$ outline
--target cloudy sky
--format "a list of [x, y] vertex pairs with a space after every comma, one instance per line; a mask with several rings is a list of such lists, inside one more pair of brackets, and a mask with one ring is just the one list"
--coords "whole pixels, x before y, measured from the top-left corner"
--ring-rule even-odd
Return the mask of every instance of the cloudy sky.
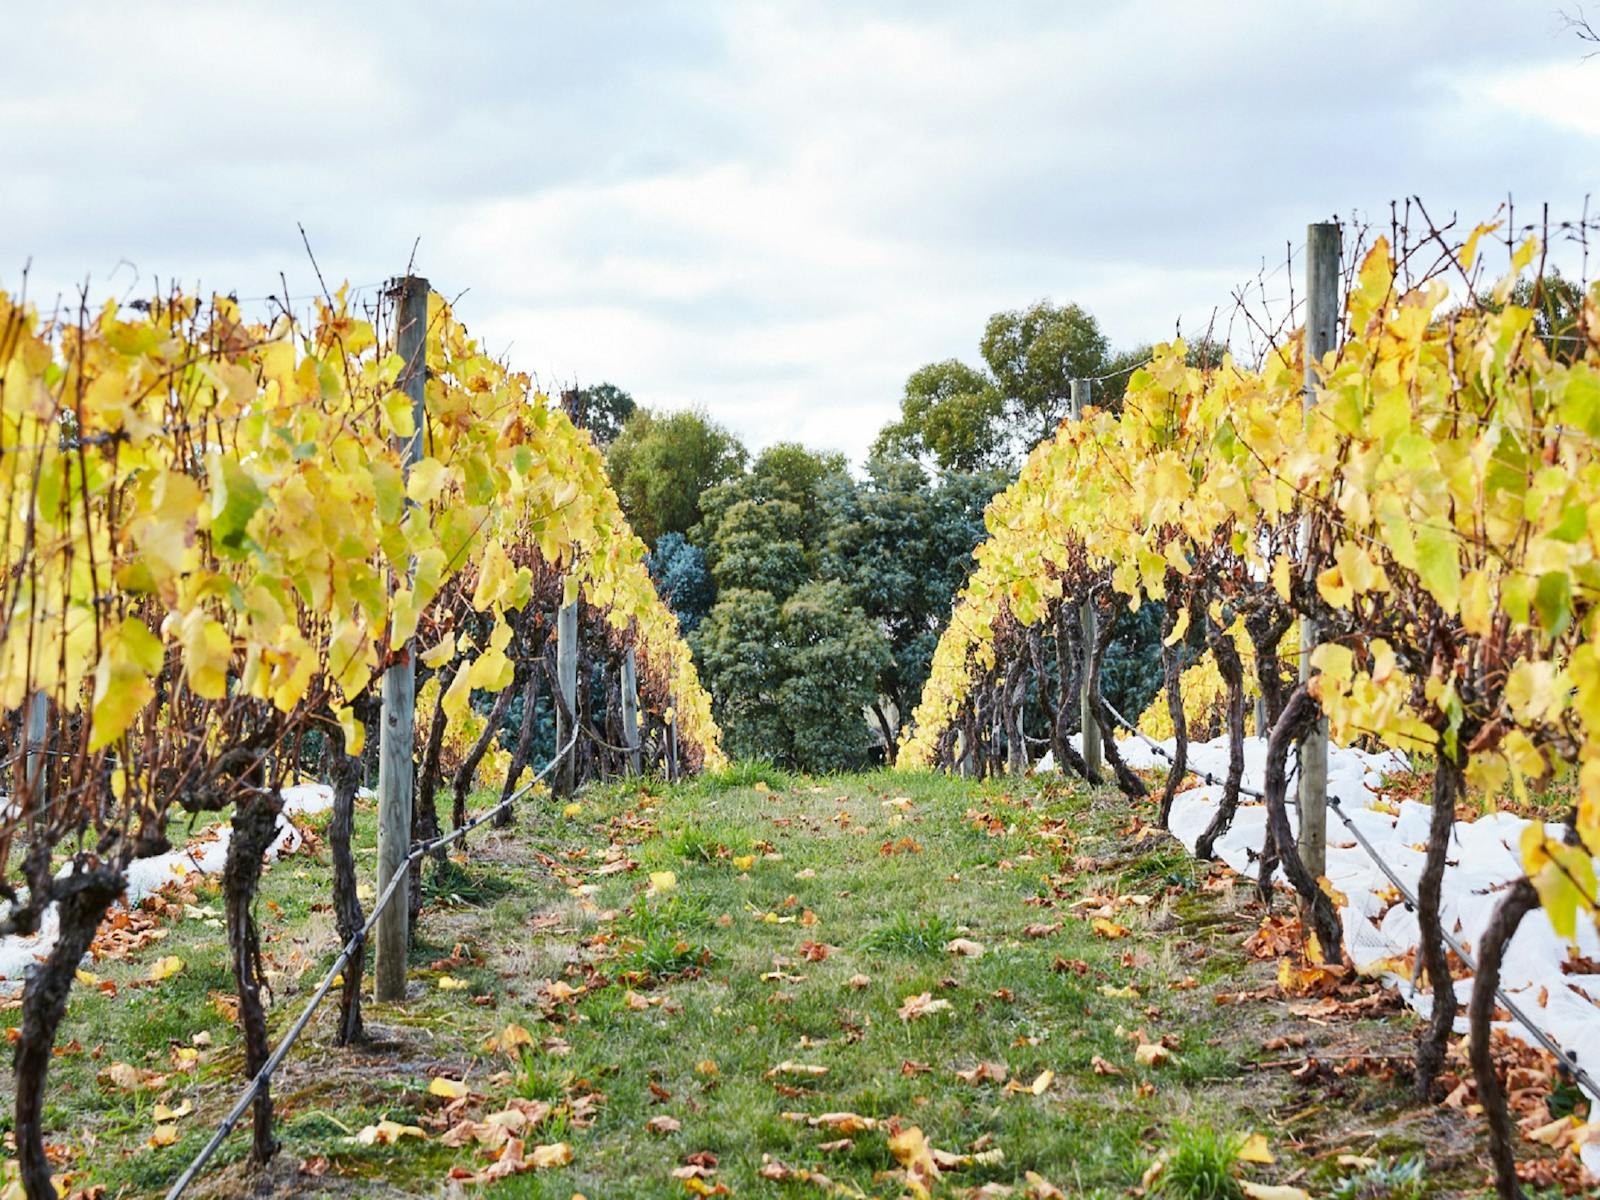
[[1279, 262], [1313, 219], [1388, 215], [1390, 200], [1420, 193], [1432, 212], [1482, 220], [1507, 196], [1572, 216], [1600, 186], [1600, 65], [1561, 23], [1562, 0], [1257, 0], [982, 2], [636, 3], [60, 3], [6, 12], [7, 68], [0, 86], [0, 286], [14, 287], [31, 259], [31, 294], [42, 303], [87, 281], [94, 295], [124, 294], [173, 277], [248, 296], [316, 287], [296, 226], [304, 223], [327, 275], [367, 285], [401, 270], [419, 237], [418, 269], [449, 295], [490, 346], [547, 383], [613, 381], [655, 406], [703, 405], [756, 446], [789, 437], [859, 455], [896, 406], [906, 374], [933, 358], [972, 357], [986, 315], [1043, 297], [1086, 304], [1120, 345], [1199, 327], [1244, 279]]

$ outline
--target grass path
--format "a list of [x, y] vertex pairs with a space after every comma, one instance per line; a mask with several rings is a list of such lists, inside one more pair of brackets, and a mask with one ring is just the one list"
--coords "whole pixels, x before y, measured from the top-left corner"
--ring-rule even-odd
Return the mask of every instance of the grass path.
[[[237, 1134], [198, 1194], [397, 1195], [473, 1191], [495, 1152], [467, 1136], [510, 1118], [530, 1159], [537, 1145], [570, 1147], [570, 1164], [516, 1173], [490, 1186], [493, 1196], [609, 1198], [706, 1194], [900, 1196], [924, 1181], [937, 1196], [1118, 1196], [1137, 1186], [1156, 1153], [1181, 1145], [1204, 1167], [1208, 1140], [1257, 1133], [1273, 1161], [1242, 1165], [1241, 1178], [1327, 1194], [1351, 1170], [1340, 1156], [1381, 1160], [1426, 1151], [1430, 1195], [1481, 1195], [1477, 1130], [1464, 1114], [1408, 1107], [1384, 1055], [1408, 1055], [1413, 1024], [1383, 999], [1310, 1001], [1276, 995], [1274, 965], [1243, 950], [1262, 913], [1245, 886], [1190, 861], [1168, 837], [1144, 828], [1121, 798], [1057, 783], [972, 784], [937, 776], [874, 774], [812, 780], [745, 768], [720, 780], [591, 790], [570, 813], [525, 810], [522, 828], [481, 838], [432, 892], [414, 955], [412, 995], [405, 1006], [368, 1006], [373, 1043], [351, 1052], [329, 1046], [330, 1014], [320, 1015], [277, 1081], [284, 1152], [264, 1179], [245, 1173]], [[215, 895], [203, 887], [155, 922], [162, 937], [94, 969], [109, 994], [79, 986], [52, 1077], [53, 1121], [72, 1186], [118, 1195], [157, 1194], [201, 1143], [238, 1088], [238, 1059]], [[276, 990], [275, 1027], [289, 1022], [332, 945], [324, 850], [314, 847], [268, 872], [260, 913]], [[421, 1132], [384, 1145], [350, 1140], [385, 1120]], [[135, 987], [164, 956], [184, 964], [171, 978]], [[373, 813], [358, 822], [370, 864]]]

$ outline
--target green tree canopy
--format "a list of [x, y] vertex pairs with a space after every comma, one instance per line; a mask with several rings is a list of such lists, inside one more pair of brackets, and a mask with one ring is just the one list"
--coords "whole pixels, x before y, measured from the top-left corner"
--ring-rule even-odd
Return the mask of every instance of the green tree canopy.
[[746, 588], [726, 589], [692, 636], [702, 678], [713, 695], [715, 717], [723, 730], [725, 750], [736, 757], [764, 757], [786, 762], [791, 756], [792, 738], [779, 709], [778, 692], [785, 679], [786, 667], [780, 641], [780, 605], [769, 591]]
[[703, 521], [692, 540], [707, 547], [715, 571], [715, 545], [721, 524], [735, 507], [746, 502], [781, 502], [799, 507], [801, 520], [790, 526], [785, 536], [799, 539], [809, 551], [816, 543], [820, 530], [817, 522], [805, 516], [815, 511], [828, 487], [849, 479], [846, 458], [839, 452], [810, 450], [794, 442], [775, 443], [758, 454], [747, 472], [727, 479], [701, 497]]
[[579, 390], [578, 404], [581, 423], [590, 433], [596, 445], [603, 449], [611, 445], [621, 433], [630, 417], [637, 411], [637, 404], [629, 393], [610, 383], [603, 383]]
[[777, 692], [779, 714], [786, 728], [796, 762], [811, 770], [842, 770], [865, 762], [871, 741], [864, 711], [877, 697], [876, 680], [890, 656], [882, 635], [860, 609], [849, 605], [843, 589], [831, 581], [813, 581], [800, 589], [782, 605], [780, 628], [785, 677]]
[[717, 588], [755, 588], [771, 593], [781, 602], [793, 594], [810, 575], [806, 548], [796, 535], [806, 523], [804, 512], [799, 504], [783, 499], [741, 499], [721, 513], [707, 548], [707, 560]]
[[686, 533], [702, 519], [701, 494], [742, 472], [748, 452], [733, 434], [699, 410], [683, 410], [666, 413], [640, 407], [630, 416], [606, 455], [609, 474], [632, 528], [651, 546], [665, 532]]
[[1056, 305], [1042, 300], [1026, 308], [991, 315], [979, 344], [985, 367], [979, 369], [952, 359], [918, 368], [908, 379], [901, 405], [901, 417], [883, 430], [874, 448], [878, 453], [905, 453], [929, 460], [945, 471], [1012, 466], [1028, 449], [1050, 435], [1068, 411], [1071, 379], [1103, 375], [1110, 347], [1093, 315], [1077, 304]]
[[880, 631], [889, 651], [878, 673], [872, 707], [883, 736], [891, 748], [926, 679], [933, 649], [949, 615], [952, 598], [971, 572], [973, 550], [984, 535], [983, 512], [988, 500], [1007, 482], [1000, 472], [945, 472], [935, 485], [922, 465], [909, 457], [878, 455], [869, 460], [864, 481], [829, 497], [821, 574], [839, 581], [850, 604], [861, 609]]

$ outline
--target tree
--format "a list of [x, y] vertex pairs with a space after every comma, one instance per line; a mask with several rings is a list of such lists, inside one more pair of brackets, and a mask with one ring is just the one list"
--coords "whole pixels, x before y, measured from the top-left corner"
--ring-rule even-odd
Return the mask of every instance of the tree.
[[715, 601], [715, 591], [704, 552], [676, 532], [668, 532], [658, 538], [655, 547], [647, 556], [647, 564], [662, 599], [674, 612], [685, 635], [694, 632]]
[[840, 580], [850, 604], [860, 608], [881, 632], [889, 652], [879, 669], [871, 709], [891, 755], [901, 722], [920, 694], [940, 631], [949, 616], [952, 600], [972, 567], [972, 551], [984, 535], [983, 512], [988, 501], [1006, 480], [998, 473], [945, 472], [935, 487], [919, 462], [903, 456], [878, 455], [869, 460], [863, 482], [835, 491], [826, 501], [827, 534], [821, 560], [821, 574]]
[[759, 589], [773, 595], [780, 602], [790, 597], [811, 574], [805, 545], [794, 536], [807, 523], [801, 505], [782, 499], [740, 499], [720, 515], [709, 544], [707, 557], [714, 581], [719, 589], [742, 587]]
[[[701, 499], [703, 518], [694, 540], [710, 549], [716, 541], [721, 525], [740, 503], [782, 502], [800, 509], [799, 518], [786, 529], [784, 537], [797, 538], [809, 552], [817, 543], [821, 532], [819, 524], [805, 515], [816, 511], [828, 487], [850, 478], [844, 455], [831, 451], [813, 451], [793, 442], [783, 442], [764, 449], [756, 458], [747, 473], [733, 477], [708, 491]], [[711, 552], [712, 566], [716, 571], [716, 553]]]
[[1056, 305], [1043, 300], [1023, 309], [991, 315], [979, 344], [986, 368], [975, 368], [953, 359], [924, 366], [909, 376], [901, 404], [901, 418], [883, 429], [874, 447], [876, 452], [909, 454], [932, 461], [945, 471], [1011, 466], [1034, 445], [1049, 436], [1068, 411], [1071, 380], [1104, 374], [1109, 346], [1093, 315], [1077, 304]]
[[797, 763], [810, 770], [843, 770], [864, 763], [871, 742], [863, 711], [876, 699], [875, 679], [890, 657], [884, 639], [860, 609], [848, 605], [843, 589], [831, 581], [816, 581], [803, 586], [781, 608], [781, 629], [784, 678], [777, 692], [778, 707]]
[[682, 410], [664, 414], [642, 407], [631, 415], [607, 454], [607, 469], [632, 528], [651, 546], [667, 532], [688, 533], [702, 518], [701, 494], [742, 472], [748, 453], [735, 436], [699, 410]]
[[579, 391], [578, 404], [582, 424], [590, 433], [596, 445], [603, 449], [610, 446], [621, 433], [627, 422], [637, 410], [636, 403], [629, 393], [609, 383], [602, 383]]
[[737, 757], [763, 757], [781, 761], [789, 759], [792, 742], [778, 706], [778, 693], [786, 675], [780, 641], [780, 606], [769, 591], [733, 587], [722, 592], [716, 604], [691, 638], [702, 676], [713, 697], [715, 718], [722, 729], [726, 751]]
[[903, 455], [928, 456], [943, 470], [975, 470], [997, 459], [996, 429], [1003, 414], [1003, 398], [986, 373], [952, 359], [922, 366], [907, 379], [900, 420], [884, 427], [873, 447], [874, 454], [884, 456]]
[[1058, 306], [1042, 300], [1027, 308], [992, 315], [979, 346], [1003, 400], [1003, 415], [1021, 453], [1053, 434], [1060, 421], [1069, 414], [1071, 380], [1103, 374], [1109, 346], [1094, 317], [1078, 304]]

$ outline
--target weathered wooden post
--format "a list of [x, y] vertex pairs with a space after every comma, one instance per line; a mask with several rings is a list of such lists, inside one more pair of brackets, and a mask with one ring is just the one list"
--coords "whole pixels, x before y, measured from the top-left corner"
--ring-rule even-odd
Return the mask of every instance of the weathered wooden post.
[[37, 691], [31, 694], [27, 702], [24, 735], [24, 776], [31, 804], [39, 803], [39, 790], [42, 785], [49, 704], [49, 699], [45, 692]]
[[628, 773], [638, 775], [641, 770], [640, 736], [638, 704], [636, 652], [632, 645], [625, 651], [621, 668], [621, 710], [624, 741], [628, 749]]
[[[410, 642], [405, 644], [382, 678], [379, 769], [378, 891], [380, 895], [402, 868], [410, 852], [414, 780], [415, 666]], [[426, 336], [430, 288], [427, 279], [408, 276], [391, 281], [388, 294], [396, 301], [396, 349], [403, 361], [398, 386], [412, 400], [413, 435], [401, 443], [404, 472], [422, 456], [425, 425]], [[375, 943], [376, 994], [379, 1001], [399, 1001], [405, 998], [409, 944], [409, 906], [403, 901], [390, 904], [378, 920]]]
[[[1095, 642], [1097, 622], [1092, 602], [1084, 601], [1079, 614], [1082, 633], [1084, 658], [1080, 701], [1081, 753], [1090, 774], [1097, 777], [1101, 774], [1103, 763], [1103, 752], [1099, 722], [1091, 687], [1089, 664]], [[1070, 412], [1073, 419], [1080, 419], [1091, 398], [1092, 380], [1075, 378], [1071, 383], [1070, 400]]]
[[[557, 749], [565, 748], [576, 727], [577, 713], [578, 601], [574, 600], [559, 609], [557, 623], [557, 668], [558, 700], [556, 717]], [[576, 786], [576, 741], [562, 755], [555, 779], [555, 793], [564, 797], [572, 795]]]
[[[1338, 223], [1316, 223], [1308, 226], [1306, 249], [1307, 310], [1304, 346], [1304, 407], [1308, 415], [1314, 407], [1323, 357], [1336, 346], [1339, 317], [1338, 291], [1342, 236]], [[1314, 878], [1326, 874], [1326, 797], [1328, 754], [1328, 723], [1322, 718], [1300, 746], [1298, 795], [1299, 809], [1298, 849], [1304, 864]], [[1310, 655], [1317, 642], [1317, 632], [1311, 618], [1302, 618], [1299, 676], [1303, 682], [1310, 676]], [[1309, 558], [1311, 529], [1309, 514], [1301, 519], [1301, 554]]]

